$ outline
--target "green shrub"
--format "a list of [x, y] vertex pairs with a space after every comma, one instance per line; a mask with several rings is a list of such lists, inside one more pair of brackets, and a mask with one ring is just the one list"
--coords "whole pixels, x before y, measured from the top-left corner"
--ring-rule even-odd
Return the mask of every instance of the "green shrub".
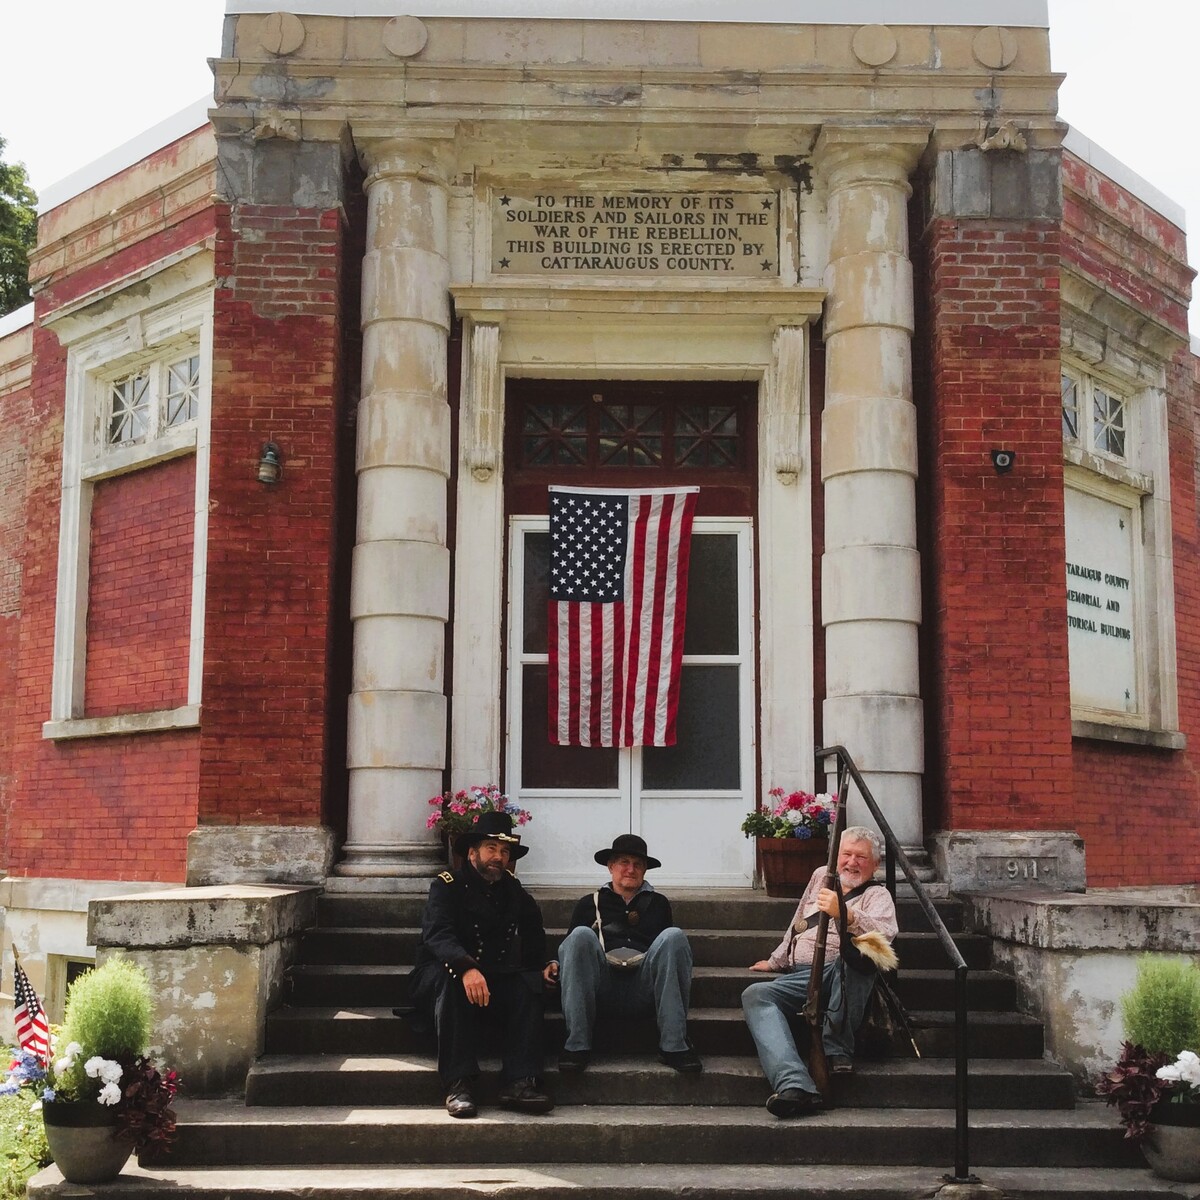
[[23, 1200], [26, 1193], [26, 1182], [35, 1173], [51, 1161], [40, 1112], [31, 1109], [31, 1098], [27, 1090], [16, 1095], [0, 1097], [0, 1200]]
[[1200, 968], [1187, 960], [1150, 955], [1139, 958], [1135, 985], [1121, 1000], [1126, 1037], [1149, 1053], [1162, 1053], [1174, 1058], [1184, 1049], [1200, 1050]]
[[74, 1056], [74, 1064], [58, 1081], [59, 1088], [72, 1098], [81, 1099], [99, 1093], [99, 1080], [86, 1077], [85, 1062], [95, 1056], [129, 1065], [146, 1050], [152, 1031], [153, 1000], [148, 979], [143, 969], [126, 958], [111, 958], [101, 966], [79, 977], [68, 991], [64, 1021], [58, 1044], [61, 1053], [76, 1043], [82, 1051]]

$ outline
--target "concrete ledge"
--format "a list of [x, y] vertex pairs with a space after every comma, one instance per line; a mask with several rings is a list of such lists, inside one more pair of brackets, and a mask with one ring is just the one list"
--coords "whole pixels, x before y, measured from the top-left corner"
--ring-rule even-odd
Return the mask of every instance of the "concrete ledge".
[[1072, 736], [1078, 739], [1137, 745], [1166, 750], [1183, 750], [1187, 748], [1187, 736], [1180, 731], [1144, 729], [1085, 720], [1072, 720]]
[[1138, 957], [1146, 953], [1195, 956], [1200, 949], [1200, 888], [1193, 885], [1156, 888], [1095, 889], [1081, 896], [1033, 891], [965, 894], [968, 927], [993, 938], [993, 965], [1015, 977], [1021, 1009], [1043, 1020], [1048, 1054], [1072, 1072], [1081, 1091], [1092, 1092], [1097, 1075], [1114, 1062], [1124, 1035], [1119, 1000], [1134, 982]]
[[263, 945], [293, 936], [315, 923], [319, 889], [239, 885], [173, 889], [146, 895], [124, 895], [93, 900], [89, 905], [88, 940], [99, 947], [121, 947], [129, 949], [175, 948], [202, 944]]
[[974, 927], [993, 936], [1040, 949], [1083, 952], [1101, 950], [1200, 954], [1200, 886], [1184, 885], [1178, 887], [1093, 889], [1082, 895], [1066, 894], [1050, 895], [1040, 892], [989, 893], [964, 896]]

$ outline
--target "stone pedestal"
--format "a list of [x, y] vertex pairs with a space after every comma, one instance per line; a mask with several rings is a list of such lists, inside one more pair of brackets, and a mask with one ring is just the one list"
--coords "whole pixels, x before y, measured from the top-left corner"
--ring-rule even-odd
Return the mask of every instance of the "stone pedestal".
[[147, 971], [155, 997], [155, 1040], [150, 1054], [178, 1071], [190, 1097], [240, 1094], [250, 1065], [264, 1049], [266, 1015], [281, 1002], [284, 972], [293, 960], [300, 933], [316, 923], [318, 889], [253, 886], [174, 888], [146, 895], [115, 896], [90, 902], [88, 917], [88, 941], [96, 946], [98, 963], [119, 950]]

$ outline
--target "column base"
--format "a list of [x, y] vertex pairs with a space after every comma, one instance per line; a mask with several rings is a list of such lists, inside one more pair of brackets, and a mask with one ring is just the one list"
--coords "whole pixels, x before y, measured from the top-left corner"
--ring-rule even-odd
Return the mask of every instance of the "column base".
[[447, 866], [439, 843], [419, 844], [346, 844], [342, 851], [343, 857], [334, 867], [331, 879], [338, 877], [399, 880], [410, 879], [421, 886], [418, 890], [423, 890], [431, 878]]

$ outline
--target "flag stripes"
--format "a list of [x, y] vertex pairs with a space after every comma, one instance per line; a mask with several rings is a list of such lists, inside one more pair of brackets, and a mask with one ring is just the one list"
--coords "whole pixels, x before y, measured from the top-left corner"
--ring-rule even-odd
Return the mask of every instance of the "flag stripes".
[[19, 1047], [35, 1055], [44, 1063], [49, 1059], [50, 1046], [48, 1022], [43, 1007], [19, 962], [14, 963], [14, 1008], [13, 1015]]
[[553, 744], [589, 746], [674, 745], [686, 604], [690, 539], [698, 488], [682, 488], [635, 492], [551, 487], [551, 585], [548, 617], [549, 685], [549, 737]]

